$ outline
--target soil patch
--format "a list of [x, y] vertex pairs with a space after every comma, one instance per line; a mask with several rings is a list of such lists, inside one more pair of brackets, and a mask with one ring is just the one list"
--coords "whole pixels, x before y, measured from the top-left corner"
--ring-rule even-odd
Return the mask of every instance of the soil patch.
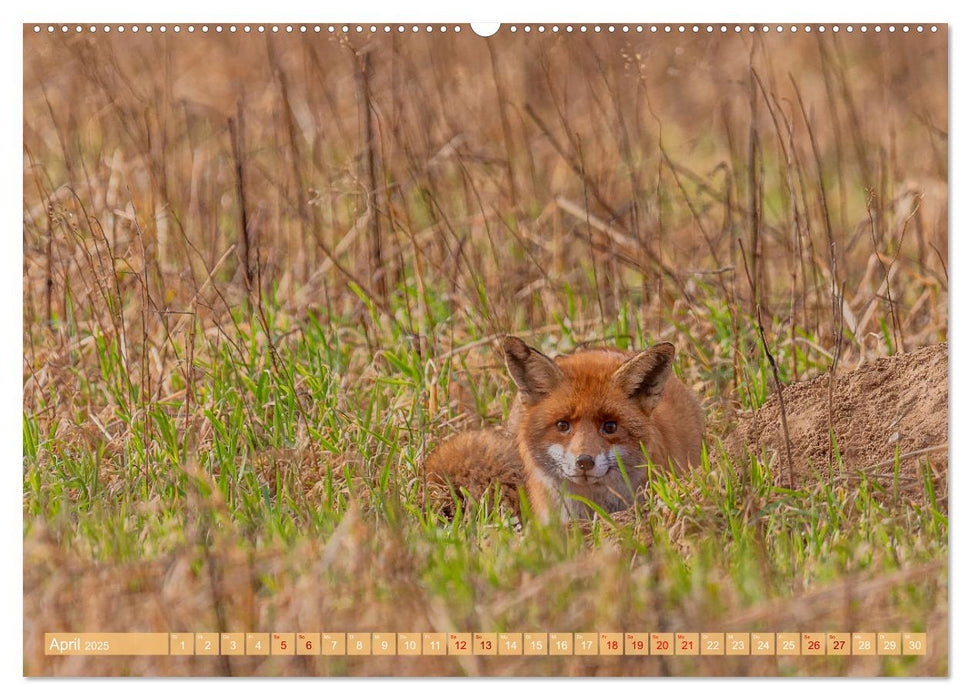
[[[845, 472], [863, 471], [880, 476], [893, 476], [895, 454], [899, 448], [902, 481], [912, 483], [919, 474], [917, 465], [929, 462], [937, 478], [946, 476], [948, 453], [948, 345], [943, 343], [869, 362], [855, 370], [838, 372], [833, 380], [832, 408], [830, 412], [830, 377], [826, 375], [786, 387], [783, 393], [793, 459], [794, 477], [828, 473], [831, 453], [830, 428], [831, 422]], [[785, 442], [777, 394], [753, 415], [743, 417], [735, 433], [725, 442], [729, 453], [739, 457], [747, 450], [763, 455], [780, 470], [786, 469]]]

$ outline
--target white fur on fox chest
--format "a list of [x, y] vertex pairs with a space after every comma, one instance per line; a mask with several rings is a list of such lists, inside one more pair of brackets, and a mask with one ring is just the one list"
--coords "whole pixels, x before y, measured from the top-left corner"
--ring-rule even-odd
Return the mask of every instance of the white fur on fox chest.
[[592, 456], [594, 461], [593, 469], [583, 470], [577, 466], [577, 455], [572, 451], [559, 444], [549, 445], [546, 452], [549, 459], [559, 472], [566, 477], [579, 477], [584, 476], [596, 478], [602, 477], [608, 472], [610, 468], [618, 466], [618, 459], [615, 451], [600, 453]]
[[[638, 460], [630, 457], [625, 449], [614, 447], [611, 451], [592, 455], [595, 467], [585, 471], [577, 467], [575, 453], [560, 445], [550, 445], [546, 450], [547, 464], [554, 469], [540, 469], [538, 475], [545, 488], [560, 500], [562, 508], [561, 517], [565, 519], [590, 516], [591, 512], [585, 504], [568, 496], [575, 495], [593, 502], [609, 513], [632, 506], [636, 498], [632, 490], [636, 490], [643, 481], [640, 468], [634, 466]], [[627, 481], [619, 468], [622, 462], [627, 473]], [[584, 474], [590, 481], [583, 479]]]

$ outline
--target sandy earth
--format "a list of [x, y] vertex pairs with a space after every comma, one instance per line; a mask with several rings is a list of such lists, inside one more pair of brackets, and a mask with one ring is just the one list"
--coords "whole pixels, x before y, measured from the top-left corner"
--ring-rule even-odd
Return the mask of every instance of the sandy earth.
[[[837, 372], [832, 391], [832, 423], [845, 470], [892, 477], [896, 450], [900, 451], [900, 479], [902, 484], [917, 485], [918, 465], [929, 462], [937, 479], [946, 478], [948, 451], [948, 345], [942, 343], [870, 362], [856, 370]], [[815, 471], [820, 474], [828, 473], [830, 461], [830, 427], [829, 376], [825, 375], [784, 388], [783, 394], [790, 438], [795, 478], [797, 482]], [[724, 443], [730, 454], [739, 455], [748, 449], [763, 453], [781, 470], [785, 470], [787, 462], [778, 398], [774, 395], [755, 415], [743, 417], [736, 432]]]

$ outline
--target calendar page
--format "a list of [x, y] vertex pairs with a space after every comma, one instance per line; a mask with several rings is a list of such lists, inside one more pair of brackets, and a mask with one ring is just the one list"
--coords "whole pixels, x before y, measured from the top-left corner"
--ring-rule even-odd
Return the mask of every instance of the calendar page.
[[23, 25], [23, 673], [34, 676], [947, 676], [948, 654], [948, 26], [942, 23], [694, 24], [81, 23]]

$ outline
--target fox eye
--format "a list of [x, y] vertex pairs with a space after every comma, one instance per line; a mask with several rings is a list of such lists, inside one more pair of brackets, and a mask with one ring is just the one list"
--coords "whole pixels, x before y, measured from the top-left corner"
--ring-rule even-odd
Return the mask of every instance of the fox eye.
[[602, 431], [606, 434], [613, 434], [617, 432], [618, 426], [617, 422], [613, 421], [605, 421], [602, 426]]
[[569, 431], [571, 427], [569, 421], [563, 420], [558, 420], [555, 425], [556, 429], [561, 433], [565, 433]]

